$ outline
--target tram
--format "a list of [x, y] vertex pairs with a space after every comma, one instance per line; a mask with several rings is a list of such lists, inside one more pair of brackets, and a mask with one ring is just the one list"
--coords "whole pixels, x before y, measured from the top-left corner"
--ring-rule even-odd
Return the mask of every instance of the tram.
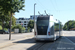
[[34, 24], [34, 38], [36, 41], [41, 40], [47, 40], [54, 41], [61, 36], [62, 26], [60, 21], [58, 20], [54, 20], [53, 15], [38, 15], [38, 17], [33, 21], [35, 21]]

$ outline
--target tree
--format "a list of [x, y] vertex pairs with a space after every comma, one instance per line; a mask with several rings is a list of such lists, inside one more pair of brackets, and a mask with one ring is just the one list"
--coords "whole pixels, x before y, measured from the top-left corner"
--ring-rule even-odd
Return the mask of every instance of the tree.
[[13, 15], [12, 17], [12, 24], [13, 26], [16, 25], [16, 19]]
[[[2, 27], [2, 30], [4, 30], [4, 28], [9, 28], [9, 23], [10, 19], [9, 16], [3, 16], [5, 15], [1, 16], [0, 17], [0, 23]], [[12, 20], [12, 25], [15, 25], [16, 23], [15, 24], [16, 20], [16, 19], [13, 15]]]
[[2, 26], [0, 24], [0, 30], [2, 30]]
[[19, 12], [19, 10], [25, 10], [23, 9], [24, 5], [23, 5], [25, 1], [26, 0], [0, 0], [0, 9], [2, 12], [0, 13], [7, 14], [10, 12], [15, 13], [15, 12]]
[[66, 22], [63, 28], [65, 30], [70, 30], [71, 28], [75, 28], [75, 21], [73, 20], [68, 20], [70, 21]]
[[9, 17], [7, 16], [2, 15], [1, 17], [0, 15], [0, 21], [2, 26], [2, 30], [4, 30], [4, 23], [8, 21], [9, 21]]
[[30, 20], [27, 27], [30, 27], [32, 30], [34, 27], [34, 21], [32, 20]]
[[21, 27], [23, 26], [19, 24], [17, 25], [12, 26], [12, 30], [17, 29], [19, 29], [20, 34], [21, 32], [25, 32], [25, 28], [23, 27]]
[[[12, 26], [16, 25], [16, 19], [13, 15], [12, 20]], [[3, 24], [5, 25], [4, 28], [10, 28], [9, 23], [9, 21], [7, 21]], [[10, 20], [10, 19], [9, 18], [9, 20]]]
[[[1, 13], [0, 14], [6, 15], [7, 14], [11, 14], [10, 17], [10, 34], [9, 34], [11, 38], [11, 29], [12, 17], [12, 13], [19, 12], [19, 10], [25, 10], [23, 9], [25, 0], [0, 0], [0, 9]], [[9, 40], [11, 39], [10, 37]]]
[[10, 28], [9, 23], [9, 21], [8, 21], [4, 23], [4, 28], [10, 29], [8, 28]]

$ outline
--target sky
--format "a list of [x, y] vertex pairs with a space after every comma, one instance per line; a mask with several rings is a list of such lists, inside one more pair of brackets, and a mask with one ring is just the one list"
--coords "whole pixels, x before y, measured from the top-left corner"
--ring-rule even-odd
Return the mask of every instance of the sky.
[[50, 14], [53, 15], [54, 18], [60, 20], [61, 21], [63, 25], [69, 20], [75, 20], [75, 0], [25, 0], [25, 4], [23, 5], [25, 5], [24, 10], [25, 8], [25, 11], [21, 10], [20, 11], [19, 13], [16, 12], [14, 16], [16, 17], [14, 18], [19, 18], [23, 17], [26, 18], [30, 18], [30, 15], [34, 15], [34, 3], [36, 3], [35, 8], [35, 15], [39, 15], [38, 12], [39, 10], [40, 14], [45, 14], [44, 10], [45, 11], [46, 9], [46, 13], [50, 15]]

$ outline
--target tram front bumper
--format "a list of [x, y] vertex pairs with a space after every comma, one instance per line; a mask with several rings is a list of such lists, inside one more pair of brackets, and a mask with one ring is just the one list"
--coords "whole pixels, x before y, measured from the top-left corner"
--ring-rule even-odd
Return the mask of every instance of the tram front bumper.
[[40, 41], [45, 40], [54, 40], [54, 38], [37, 38], [34, 40], [42, 40]]
[[39, 41], [48, 40], [53, 41], [54, 40], [54, 36], [52, 37], [44, 37], [46, 38], [42, 37], [43, 38], [39, 37], [34, 37], [35, 40], [41, 40]]

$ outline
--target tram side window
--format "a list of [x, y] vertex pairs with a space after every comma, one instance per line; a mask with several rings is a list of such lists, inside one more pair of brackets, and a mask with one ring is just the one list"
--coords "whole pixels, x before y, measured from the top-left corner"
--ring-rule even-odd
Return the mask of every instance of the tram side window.
[[55, 31], [59, 31], [59, 23], [55, 23], [54, 29]]

